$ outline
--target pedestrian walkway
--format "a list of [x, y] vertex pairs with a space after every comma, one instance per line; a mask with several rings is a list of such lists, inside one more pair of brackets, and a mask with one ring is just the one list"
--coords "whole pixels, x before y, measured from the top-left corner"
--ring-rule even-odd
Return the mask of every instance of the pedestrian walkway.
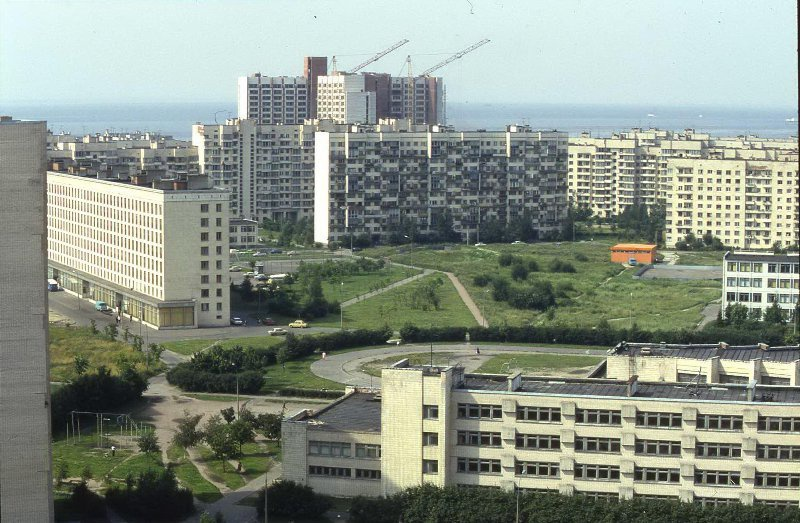
[[242, 487], [234, 491], [229, 490], [221, 499], [213, 503], [208, 504], [201, 508], [196, 516], [185, 521], [198, 521], [203, 511], [207, 512], [212, 516], [219, 512], [224, 516], [225, 521], [236, 522], [245, 522], [256, 521], [256, 510], [254, 506], [238, 504], [244, 499], [254, 495], [265, 486], [265, 480], [270, 485], [282, 476], [282, 464], [273, 461], [271, 466], [266, 475], [262, 475], [252, 480]]
[[478, 324], [478, 325], [488, 327], [488, 321], [485, 319], [477, 305], [467, 291], [463, 285], [453, 273], [445, 272], [445, 273], [453, 284], [462, 300], [470, 311]]
[[421, 273], [415, 275], [395, 282], [385, 287], [375, 290], [345, 301], [340, 304], [343, 309], [367, 299], [420, 279], [435, 272], [425, 268]]

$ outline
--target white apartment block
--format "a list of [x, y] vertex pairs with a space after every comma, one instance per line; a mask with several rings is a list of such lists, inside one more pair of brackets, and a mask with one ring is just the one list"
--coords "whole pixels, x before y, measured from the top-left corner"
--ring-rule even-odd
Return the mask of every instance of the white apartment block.
[[367, 90], [365, 76], [360, 74], [349, 74], [342, 73], [318, 77], [317, 94], [317, 119], [322, 120], [330, 120], [339, 124], [364, 124], [377, 122], [376, 111], [376, 96], [375, 92]]
[[314, 158], [314, 133], [319, 127], [315, 125], [259, 125], [253, 120], [242, 120], [232, 119], [223, 124], [198, 124], [193, 126], [193, 144], [197, 147], [202, 173], [210, 178], [214, 186], [231, 191], [230, 211], [232, 217], [261, 221], [265, 218], [273, 220], [292, 220], [311, 217], [313, 210]]
[[783, 248], [800, 243], [800, 173], [796, 154], [779, 155], [777, 159], [691, 159], [671, 158], [667, 160], [666, 201], [666, 221], [665, 242], [669, 249], [690, 233], [699, 238], [708, 233], [718, 238], [726, 245], [738, 249], [768, 250], [776, 243]]
[[200, 174], [197, 148], [187, 141], [150, 133], [107, 133], [79, 137], [71, 135], [48, 135], [48, 159], [54, 171], [91, 173], [112, 171], [117, 172], [123, 170], [126, 175], [133, 175], [142, 172], [154, 172], [161, 171], [177, 176], [188, 176]]
[[238, 119], [251, 119], [260, 124], [278, 124], [291, 125], [302, 124], [304, 120], [311, 117], [309, 107], [311, 99], [310, 94], [309, 80], [303, 76], [292, 77], [284, 76], [270, 77], [256, 73], [249, 76], [238, 78], [237, 96], [238, 100]]
[[258, 222], [251, 220], [235, 218], [231, 218], [229, 222], [229, 245], [231, 249], [248, 248], [254, 247], [259, 245], [258, 240]]
[[45, 522], [53, 520], [51, 452], [49, 360], [48, 345], [48, 299], [45, 285], [47, 276], [45, 175], [47, 126], [45, 122], [18, 121], [3, 115], [0, 120], [0, 241], [3, 247], [0, 257], [0, 394], [0, 520], [7, 522]]
[[380, 394], [354, 391], [317, 413], [305, 410], [283, 422], [283, 477], [313, 487], [317, 492], [334, 496], [387, 495], [425, 483], [441, 486], [475, 486], [555, 492], [612, 500], [640, 497], [677, 500], [712, 505], [738, 503], [798, 507], [800, 494], [800, 388], [756, 384], [696, 385], [640, 381], [636, 375], [627, 380], [583, 379], [467, 374], [459, 367], [412, 366], [404, 359], [382, 373]]
[[533, 131], [524, 126], [509, 126], [505, 132], [458, 132], [436, 126], [410, 126], [402, 131], [395, 121], [394, 125], [352, 128], [346, 132], [317, 132], [315, 140], [314, 233], [316, 242], [341, 241], [351, 235], [367, 235], [377, 241], [405, 222], [413, 221], [421, 233], [433, 232], [447, 213], [452, 218], [454, 230], [475, 239], [482, 223], [494, 218], [503, 223], [528, 215], [540, 237], [559, 231], [566, 212], [566, 158], [567, 138], [565, 133]]
[[81, 298], [105, 302], [120, 313], [158, 328], [196, 328], [228, 325], [230, 313], [229, 280], [229, 230], [228, 191], [207, 188], [206, 179], [174, 180], [155, 180], [142, 176], [126, 181], [89, 178], [50, 171], [47, 176], [48, 251], [49, 259], [48, 277], [58, 280], [63, 288]]
[[612, 379], [627, 380], [636, 375], [641, 381], [656, 382], [676, 382], [692, 384], [748, 384], [753, 380], [758, 384], [800, 387], [800, 346], [773, 347], [763, 344], [752, 346], [731, 346], [725, 343], [692, 345], [627, 343], [622, 342], [609, 352], [606, 362], [605, 376]]
[[790, 255], [778, 255], [762, 253], [727, 252], [723, 260], [723, 278], [722, 307], [723, 313], [729, 304], [738, 303], [746, 306], [749, 310], [758, 309], [763, 314], [775, 302], [783, 310], [785, 318], [794, 321], [800, 293], [800, 258], [797, 253]]

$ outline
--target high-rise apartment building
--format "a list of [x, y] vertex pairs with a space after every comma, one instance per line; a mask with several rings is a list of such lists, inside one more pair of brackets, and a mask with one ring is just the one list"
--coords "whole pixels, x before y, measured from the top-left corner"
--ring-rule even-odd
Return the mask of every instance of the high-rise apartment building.
[[304, 76], [307, 80], [308, 88], [308, 119], [317, 119], [317, 94], [318, 78], [327, 74], [327, 57], [304, 57]]
[[126, 180], [89, 178], [65, 173], [49, 172], [47, 176], [47, 197], [49, 277], [57, 280], [64, 289], [84, 299], [102, 301], [119, 313], [158, 328], [191, 328], [229, 325], [230, 314], [229, 277], [229, 195], [227, 191], [209, 188], [206, 178], [193, 177], [188, 180], [172, 179], [154, 179], [148, 176], [137, 176]]
[[690, 234], [699, 238], [708, 233], [720, 239], [723, 244], [739, 249], [769, 249], [775, 244], [785, 247], [800, 243], [800, 173], [796, 154], [780, 156], [775, 160], [733, 158], [729, 159], [704, 158], [696, 159], [670, 158], [667, 162], [667, 173], [662, 185], [665, 189], [666, 215], [665, 243], [670, 248]]
[[[634, 375], [627, 379], [524, 377], [519, 374], [507, 375], [465, 374], [463, 367], [411, 365], [405, 359], [382, 371], [380, 392], [354, 391], [317, 412], [303, 411], [283, 422], [283, 477], [314, 488], [319, 493], [337, 496], [388, 495], [427, 483], [440, 486], [487, 487], [528, 491], [546, 491], [611, 500], [636, 498], [665, 499], [711, 505], [744, 503], [798, 508], [800, 493], [800, 388], [749, 382], [745, 384], [676, 383], [665, 381], [645, 381]], [[796, 346], [785, 350], [796, 360], [800, 352]], [[738, 348], [730, 347], [734, 359]]]
[[47, 240], [45, 183], [47, 131], [46, 122], [19, 121], [3, 115], [0, 120], [0, 241], [3, 247], [0, 256], [0, 376], [0, 520], [11, 522], [45, 522], [53, 520], [50, 413], [49, 402], [48, 309], [46, 286]]
[[373, 124], [377, 122], [376, 111], [376, 93], [367, 89], [367, 77], [362, 74], [350, 74], [341, 73], [318, 77], [317, 110], [317, 117], [321, 120], [330, 120], [338, 124]]
[[[727, 252], [723, 259], [723, 277], [722, 308], [723, 314], [729, 304], [742, 304], [750, 311], [757, 309], [763, 315], [767, 309], [777, 303], [787, 320], [795, 322], [800, 292], [800, 258], [796, 253], [791, 255], [777, 255], [769, 253]], [[791, 383], [800, 385], [800, 372], [795, 379], [799, 382]]]
[[480, 224], [495, 219], [504, 224], [525, 217], [540, 237], [559, 231], [566, 212], [566, 158], [567, 138], [565, 133], [535, 131], [523, 126], [509, 126], [505, 132], [456, 131], [436, 126], [408, 126], [403, 129], [398, 121], [390, 125], [354, 127], [345, 131], [316, 133], [315, 143], [314, 224], [315, 242], [342, 241], [350, 235], [367, 235], [376, 241], [384, 238], [406, 222], [412, 222], [420, 232], [432, 232], [451, 222], [453, 230], [465, 237], [478, 239]]

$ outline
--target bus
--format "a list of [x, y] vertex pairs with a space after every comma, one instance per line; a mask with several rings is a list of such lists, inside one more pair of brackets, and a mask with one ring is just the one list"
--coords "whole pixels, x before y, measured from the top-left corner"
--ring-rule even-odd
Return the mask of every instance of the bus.
[[47, 282], [47, 290], [51, 292], [58, 291], [60, 290], [60, 287], [56, 279], [48, 279]]

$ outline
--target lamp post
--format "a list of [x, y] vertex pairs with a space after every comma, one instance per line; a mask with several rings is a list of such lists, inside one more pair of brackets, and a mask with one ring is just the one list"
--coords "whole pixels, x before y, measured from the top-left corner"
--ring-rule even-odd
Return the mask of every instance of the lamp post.
[[343, 282], [340, 282], [340, 330], [343, 330], [343, 313], [342, 300], [342, 296]]
[[630, 295], [629, 314], [629, 318], [630, 326], [631, 330], [633, 326], [632, 314], [633, 302], [633, 292], [631, 292]]
[[239, 379], [238, 372], [236, 372], [236, 364], [233, 362], [231, 362], [231, 366], [234, 368], [236, 381], [236, 407], [237, 419], [239, 419], [240, 415], [240, 411], [239, 388]]

